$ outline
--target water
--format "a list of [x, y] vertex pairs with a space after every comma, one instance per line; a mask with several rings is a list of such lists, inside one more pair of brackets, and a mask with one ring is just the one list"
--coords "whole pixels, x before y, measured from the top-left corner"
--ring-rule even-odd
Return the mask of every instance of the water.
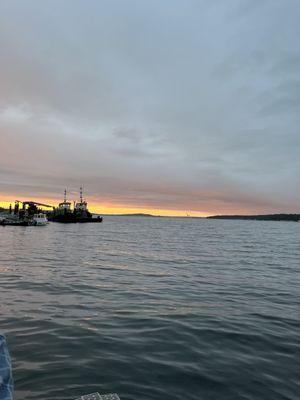
[[81, 394], [92, 392], [117, 392], [123, 400], [210, 400], [242, 399], [273, 400], [299, 400], [300, 394], [300, 223], [156, 218], [122, 217], [106, 217], [103, 224], [63, 225], [53, 223], [46, 227], [0, 227], [0, 330], [6, 333], [13, 361], [16, 393], [15, 400], [54, 399], [74, 399]]

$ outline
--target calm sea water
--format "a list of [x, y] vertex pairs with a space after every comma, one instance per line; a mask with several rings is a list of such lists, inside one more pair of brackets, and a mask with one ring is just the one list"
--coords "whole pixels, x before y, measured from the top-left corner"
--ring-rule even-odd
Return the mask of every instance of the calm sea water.
[[123, 400], [224, 400], [228, 399], [299, 400], [300, 396], [300, 223], [157, 218], [121, 217], [106, 217], [103, 224], [64, 225], [53, 223], [46, 227], [0, 227], [0, 330], [7, 335], [13, 361], [16, 400], [53, 399], [73, 399], [82, 394], [93, 392], [117, 392]]

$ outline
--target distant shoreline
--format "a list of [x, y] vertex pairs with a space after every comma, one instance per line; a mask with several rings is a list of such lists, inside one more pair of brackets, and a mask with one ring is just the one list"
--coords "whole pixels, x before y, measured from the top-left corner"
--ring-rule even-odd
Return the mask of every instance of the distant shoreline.
[[300, 214], [286, 214], [280, 213], [282, 214], [277, 214], [255, 215], [218, 215], [206, 217], [209, 219], [222, 219], [241, 220], [250, 220], [271, 221], [289, 221], [298, 222], [300, 219]]
[[139, 213], [133, 213], [129, 214], [102, 214], [109, 216], [132, 217], [142, 217], [149, 218], [147, 217], [160, 218], [177, 218], [196, 219], [194, 218], [201, 219], [220, 219], [225, 220], [223, 219], [234, 220], [246, 220], [269, 221], [289, 221], [296, 222], [300, 221], [300, 214], [287, 214], [283, 213], [277, 214], [253, 215], [214, 215], [205, 217], [193, 216], [168, 216], [158, 215]]
[[209, 219], [244, 220], [270, 221], [289, 221], [296, 222], [300, 221], [300, 214], [286, 214], [282, 213], [278, 214], [253, 215], [214, 215], [205, 217], [191, 216], [168, 216], [158, 215], [139, 213], [133, 213], [129, 214], [102, 214], [107, 216], [130, 217], [142, 217], [149, 218], [147, 217], [160, 218], [170, 218], [201, 219]]
[[163, 215], [146, 214], [142, 213], [129, 213], [127, 214], [100, 214], [104, 216], [109, 216], [128, 217], [136, 217], [149, 218], [147, 217], [160, 218], [196, 218], [201, 219], [206, 218], [208, 217], [189, 216], [183, 216], [177, 215], [179, 216]]

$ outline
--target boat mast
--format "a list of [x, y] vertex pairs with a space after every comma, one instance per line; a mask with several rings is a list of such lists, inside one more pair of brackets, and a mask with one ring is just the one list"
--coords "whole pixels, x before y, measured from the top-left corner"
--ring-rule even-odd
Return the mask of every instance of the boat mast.
[[81, 185], [80, 190], [80, 203], [83, 203], [83, 189]]
[[67, 192], [65, 188], [64, 193], [64, 203], [66, 203], [67, 199]]

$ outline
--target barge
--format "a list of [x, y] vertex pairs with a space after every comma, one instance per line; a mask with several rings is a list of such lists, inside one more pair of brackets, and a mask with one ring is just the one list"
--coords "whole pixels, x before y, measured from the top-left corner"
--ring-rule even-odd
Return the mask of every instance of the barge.
[[44, 226], [48, 224], [48, 220], [46, 214], [37, 206], [46, 207], [52, 207], [52, 206], [45, 204], [32, 201], [22, 201], [16, 200], [15, 203], [14, 209], [10, 206], [8, 214], [4, 214], [0, 220], [0, 225], [5, 226]]

